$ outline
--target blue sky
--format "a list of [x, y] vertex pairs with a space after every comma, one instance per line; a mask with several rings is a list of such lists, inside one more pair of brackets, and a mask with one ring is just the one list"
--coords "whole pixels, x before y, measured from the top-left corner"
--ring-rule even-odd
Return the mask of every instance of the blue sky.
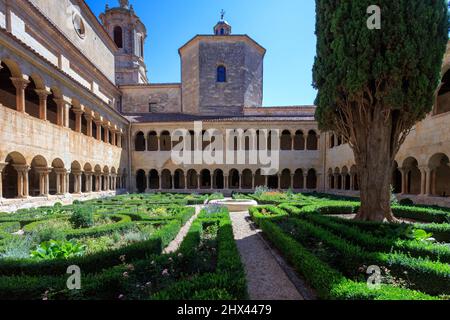
[[[221, 8], [226, 11], [225, 19], [232, 25], [234, 34], [247, 34], [267, 49], [264, 66], [264, 106], [303, 105], [313, 104], [316, 94], [312, 86], [312, 68], [314, 59], [316, 39], [314, 34], [315, 22], [315, 0], [229, 0], [225, 1], [209, 0], [131, 0], [130, 2], [148, 29], [148, 36], [145, 49], [145, 57], [150, 83], [180, 82], [180, 63], [178, 49], [197, 34], [212, 34], [212, 28], [220, 18]], [[118, 0], [86, 0], [97, 16], [104, 10], [106, 2], [112, 7], [118, 5]]]

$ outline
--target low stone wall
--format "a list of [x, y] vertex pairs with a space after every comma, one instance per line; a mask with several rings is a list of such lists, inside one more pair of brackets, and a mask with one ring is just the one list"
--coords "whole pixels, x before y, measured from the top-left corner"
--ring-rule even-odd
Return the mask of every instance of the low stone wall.
[[105, 198], [115, 196], [126, 192], [123, 190], [118, 190], [116, 191], [108, 191], [91, 193], [77, 194], [56, 195], [52, 195], [47, 197], [30, 197], [26, 199], [0, 199], [0, 212], [14, 212], [20, 209], [24, 209], [35, 208], [45, 206], [52, 206], [56, 203], [59, 202], [64, 205], [68, 205], [72, 204], [74, 200], [85, 201], [95, 199]]

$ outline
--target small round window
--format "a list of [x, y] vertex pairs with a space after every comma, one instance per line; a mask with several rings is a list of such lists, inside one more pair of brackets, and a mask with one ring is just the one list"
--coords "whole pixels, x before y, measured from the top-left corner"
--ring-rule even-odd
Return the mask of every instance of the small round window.
[[86, 31], [85, 26], [83, 20], [80, 15], [81, 14], [75, 13], [73, 15], [73, 23], [75, 30], [80, 37], [84, 39]]

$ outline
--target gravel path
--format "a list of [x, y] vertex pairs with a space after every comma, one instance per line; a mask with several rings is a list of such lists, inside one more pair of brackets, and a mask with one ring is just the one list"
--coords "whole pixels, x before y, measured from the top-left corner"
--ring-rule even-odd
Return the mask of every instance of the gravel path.
[[278, 263], [268, 248], [258, 234], [261, 230], [256, 230], [252, 228], [250, 216], [248, 212], [243, 212], [239, 213], [230, 213], [235, 239], [246, 271], [249, 295], [251, 300], [305, 300], [299, 292]]
[[178, 234], [174, 240], [164, 249], [163, 253], [165, 254], [169, 254], [174, 252], [177, 251], [188, 232], [193, 222], [197, 217], [201, 210], [203, 206], [199, 205], [198, 206], [194, 206], [196, 210], [195, 209], [195, 214], [186, 223], [180, 230]]

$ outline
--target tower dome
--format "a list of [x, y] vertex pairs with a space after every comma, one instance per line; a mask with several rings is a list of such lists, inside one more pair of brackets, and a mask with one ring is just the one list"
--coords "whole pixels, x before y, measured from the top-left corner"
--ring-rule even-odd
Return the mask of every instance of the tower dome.
[[225, 12], [223, 9], [221, 12], [221, 18], [219, 22], [215, 25], [214, 30], [214, 34], [220, 36], [232, 35], [231, 34], [232, 28], [230, 24], [225, 20], [224, 19]]

